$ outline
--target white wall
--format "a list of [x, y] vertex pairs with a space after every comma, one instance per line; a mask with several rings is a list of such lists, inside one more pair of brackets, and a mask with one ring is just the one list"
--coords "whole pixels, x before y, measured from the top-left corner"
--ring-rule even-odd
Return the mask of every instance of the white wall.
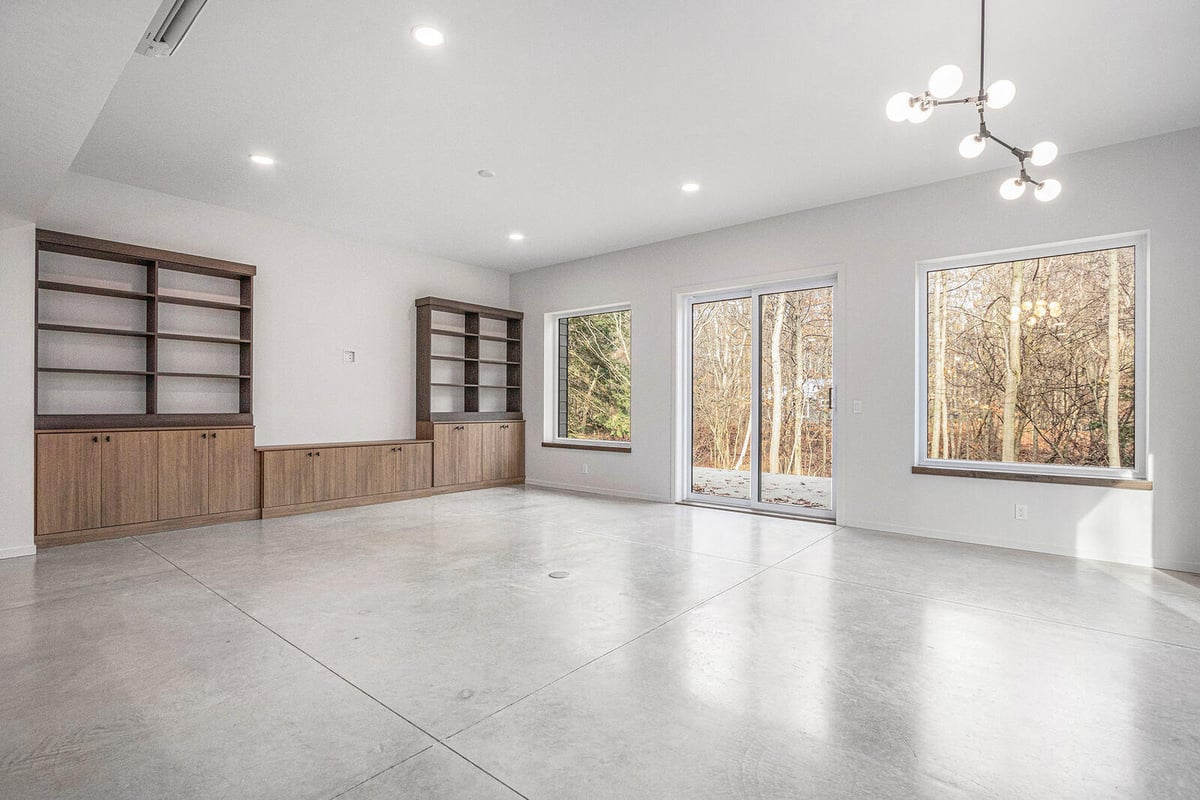
[[33, 376], [34, 372], [35, 228], [33, 224], [23, 223], [0, 230], [0, 343], [0, 375], [5, 377], [6, 385], [0, 397], [0, 499], [0, 559], [33, 554], [34, 501]]
[[[414, 435], [414, 299], [430, 294], [503, 307], [509, 304], [508, 274], [393, 248], [340, 237], [314, 229], [82, 175], [70, 173], [38, 219], [39, 227], [253, 264], [259, 268], [254, 286], [254, 411], [258, 445], [366, 440]], [[21, 352], [33, 353], [26, 318], [33, 312], [31, 264], [24, 268], [21, 287], [28, 309], [16, 329], [28, 344]], [[342, 349], [355, 349], [358, 361], [351, 367], [342, 363]]]
[[[674, 293], [678, 288], [830, 265], [842, 266], [845, 317], [839, 398], [839, 523], [1021, 548], [1200, 571], [1200, 504], [1194, 483], [1200, 472], [1200, 416], [1192, 407], [1200, 392], [1200, 314], [1200, 128], [1065, 157], [1043, 173], [1059, 177], [1066, 187], [1060, 200], [1044, 205], [1029, 197], [1011, 203], [1000, 200], [996, 187], [1011, 170], [960, 179], [724, 229], [515, 275], [511, 286], [514, 305], [527, 313], [528, 346], [524, 378], [528, 425], [527, 471], [529, 481], [665, 500], [673, 499]], [[913, 475], [916, 261], [1144, 229], [1150, 231], [1149, 442], [1154, 492]], [[543, 332], [540, 322], [544, 313], [629, 301], [633, 312], [632, 453], [627, 455], [542, 448]], [[1028, 504], [1030, 520], [1013, 520], [1013, 504]], [[864, 414], [848, 414], [853, 399], [864, 401]]]

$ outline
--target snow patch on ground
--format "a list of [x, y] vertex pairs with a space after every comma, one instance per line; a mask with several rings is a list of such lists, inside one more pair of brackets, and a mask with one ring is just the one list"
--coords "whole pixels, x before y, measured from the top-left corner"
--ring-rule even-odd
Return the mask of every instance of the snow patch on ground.
[[[831, 508], [832, 488], [832, 479], [820, 477], [764, 474], [762, 481], [762, 498], [764, 502], [824, 509]], [[750, 491], [750, 471], [743, 471], [693, 467], [693, 491], [697, 493], [730, 498], [748, 498]]]

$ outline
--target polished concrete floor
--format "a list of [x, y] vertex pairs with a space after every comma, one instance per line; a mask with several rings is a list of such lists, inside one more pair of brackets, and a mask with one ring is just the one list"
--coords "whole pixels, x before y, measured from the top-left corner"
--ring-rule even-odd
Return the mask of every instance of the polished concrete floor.
[[655, 798], [1200, 798], [1200, 577], [716, 511], [510, 487], [343, 511], [58, 548], [0, 563], [0, 798], [287, 798]]

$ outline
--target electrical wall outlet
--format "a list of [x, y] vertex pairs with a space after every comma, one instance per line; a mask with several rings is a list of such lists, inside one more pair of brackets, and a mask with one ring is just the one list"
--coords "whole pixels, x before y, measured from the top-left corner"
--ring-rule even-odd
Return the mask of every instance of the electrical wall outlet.
[[852, 406], [852, 410], [854, 414], [859, 414], [863, 413], [863, 400], [853, 400]]
[[1024, 504], [1015, 504], [1014, 509], [1014, 518], [1017, 520], [1028, 520], [1029, 516], [1028, 506]]
[[356, 351], [347, 349], [342, 352], [342, 360], [344, 364], [352, 364], [356, 363]]

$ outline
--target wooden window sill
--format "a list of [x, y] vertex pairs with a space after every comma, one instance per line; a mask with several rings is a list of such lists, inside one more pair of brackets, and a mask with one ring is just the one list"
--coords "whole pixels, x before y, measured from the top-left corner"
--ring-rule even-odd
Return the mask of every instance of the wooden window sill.
[[1148, 480], [1100, 477], [1091, 477], [1010, 472], [990, 470], [919, 466], [914, 466], [911, 473], [916, 474], [1031, 482], [1140, 490], [1152, 490], [1152, 482]]
[[553, 448], [625, 453], [631, 453], [631, 445], [627, 444], [615, 444], [611, 445], [607, 444], [577, 443], [551, 442], [542, 442], [540, 446], [548, 448]]

